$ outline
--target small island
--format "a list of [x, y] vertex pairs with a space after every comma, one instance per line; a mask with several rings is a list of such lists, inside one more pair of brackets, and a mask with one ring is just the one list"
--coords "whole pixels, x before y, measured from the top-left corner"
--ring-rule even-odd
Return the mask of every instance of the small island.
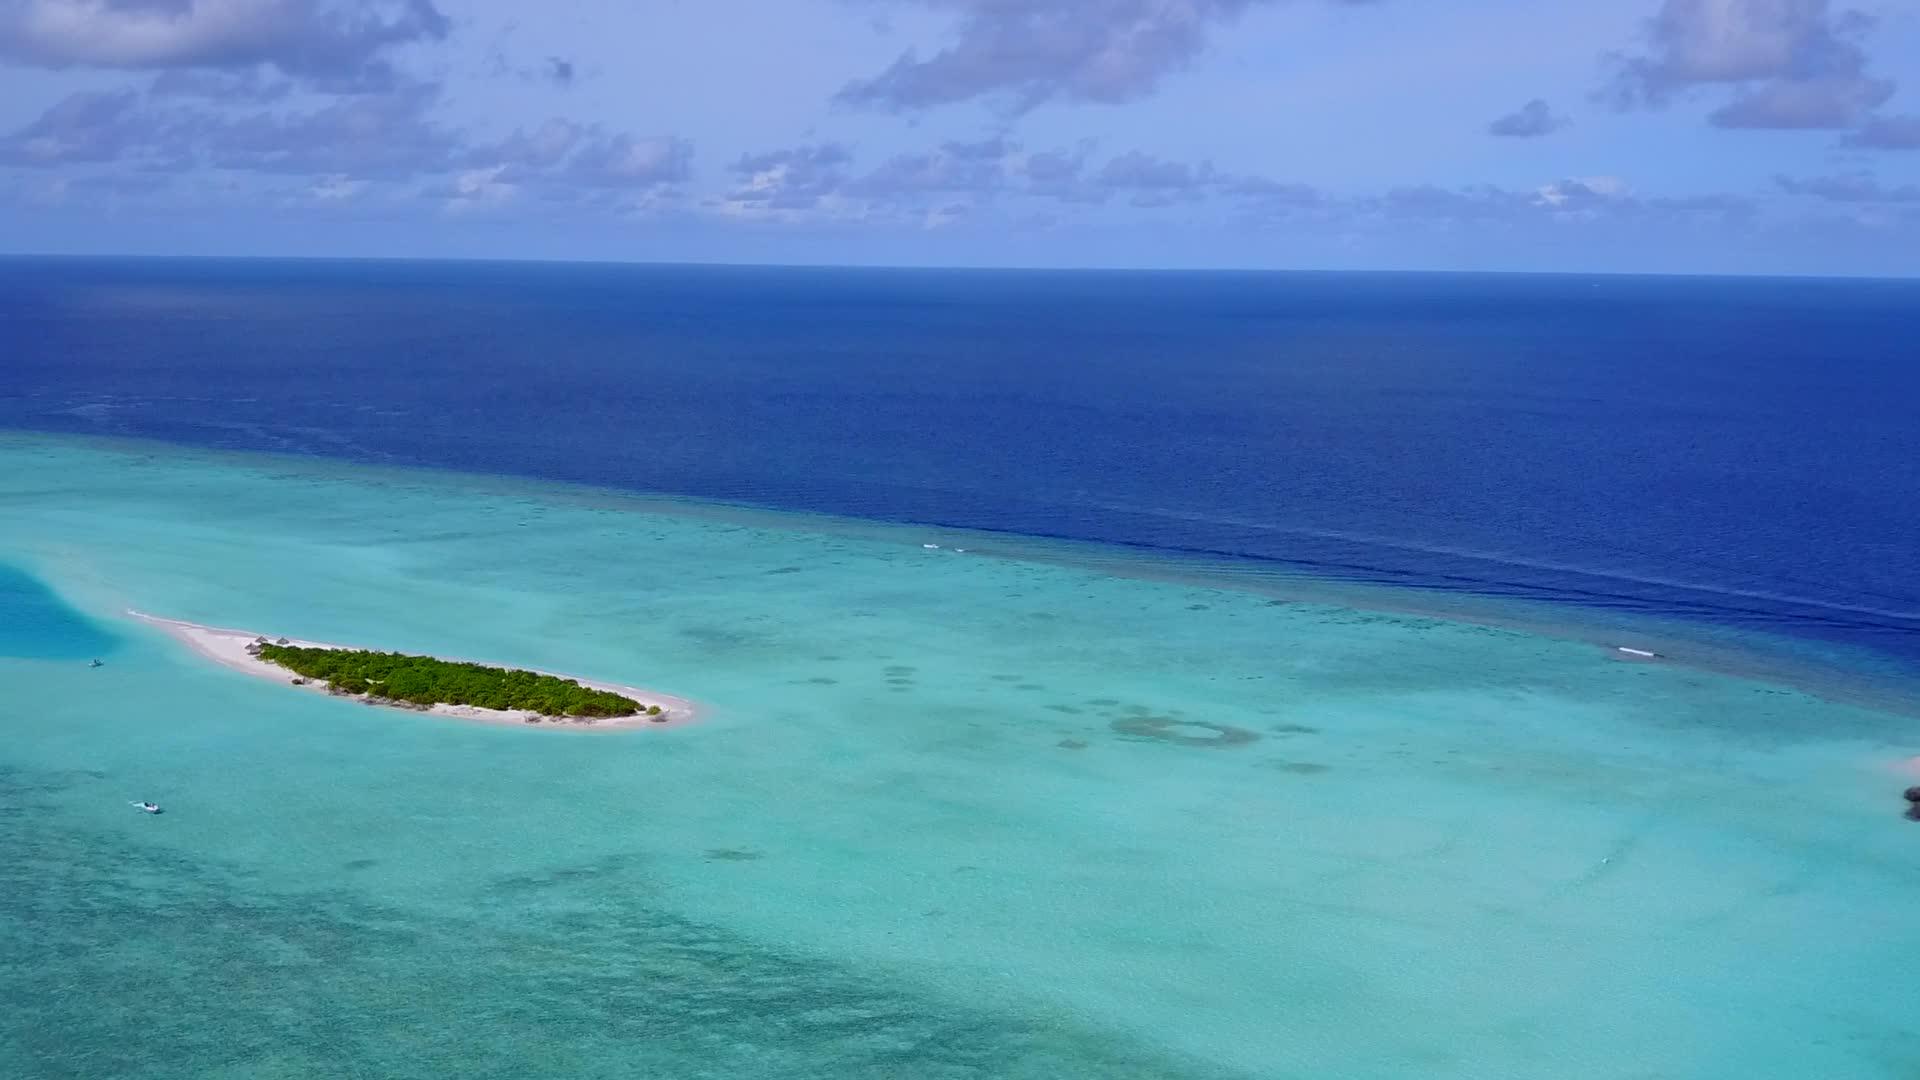
[[579, 730], [616, 730], [637, 727], [669, 727], [693, 719], [699, 711], [693, 702], [652, 691], [563, 674], [315, 641], [268, 637], [248, 631], [202, 625], [129, 611], [128, 615], [161, 630], [208, 659], [251, 676], [372, 705], [495, 724], [528, 724]]
[[250, 654], [305, 678], [325, 682], [331, 691], [391, 704], [468, 706], [502, 712], [516, 711], [557, 719], [630, 717], [645, 713], [653, 718], [663, 715], [659, 705], [647, 706], [614, 692], [589, 688], [574, 680], [518, 669], [508, 669], [391, 652], [310, 647], [271, 643], [260, 637], [247, 647]]

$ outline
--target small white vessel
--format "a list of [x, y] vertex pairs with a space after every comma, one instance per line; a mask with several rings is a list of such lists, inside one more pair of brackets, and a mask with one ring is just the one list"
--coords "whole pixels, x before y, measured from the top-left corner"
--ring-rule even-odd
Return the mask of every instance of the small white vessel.
[[129, 804], [145, 813], [157, 815], [164, 812], [162, 808], [158, 804], [147, 801], [136, 801]]
[[1616, 646], [1616, 650], [1620, 653], [1639, 658], [1658, 658], [1659, 654], [1655, 652], [1626, 646]]

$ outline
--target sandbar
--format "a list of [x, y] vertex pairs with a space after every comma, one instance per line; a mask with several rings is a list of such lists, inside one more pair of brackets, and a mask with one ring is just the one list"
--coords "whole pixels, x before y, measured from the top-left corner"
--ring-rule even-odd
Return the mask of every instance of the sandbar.
[[[535, 669], [523, 669], [574, 681], [591, 689], [613, 692], [638, 702], [642, 707], [659, 706], [659, 715], [640, 714], [626, 717], [542, 717], [529, 711], [488, 709], [465, 705], [438, 704], [425, 708], [359, 695], [338, 695], [374, 705], [486, 723], [525, 725], [568, 730], [612, 730], [671, 727], [691, 721], [699, 711], [694, 702], [650, 690]], [[212, 627], [128, 610], [126, 615], [156, 627], [200, 655], [232, 670], [312, 692], [332, 695], [325, 683], [305, 680], [295, 684], [296, 673], [251, 655], [247, 647], [260, 638], [306, 648], [335, 649], [361, 649], [367, 646], [340, 645], [229, 628]]]

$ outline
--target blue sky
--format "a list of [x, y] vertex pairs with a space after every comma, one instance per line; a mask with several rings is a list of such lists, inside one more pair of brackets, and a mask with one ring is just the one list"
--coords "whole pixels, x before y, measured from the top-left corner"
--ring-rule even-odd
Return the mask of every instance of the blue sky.
[[1756, 0], [574, 0], [544, 6], [492, 0], [0, 0], [0, 249], [13, 252], [481, 257], [862, 264], [1920, 274], [1920, 3]]

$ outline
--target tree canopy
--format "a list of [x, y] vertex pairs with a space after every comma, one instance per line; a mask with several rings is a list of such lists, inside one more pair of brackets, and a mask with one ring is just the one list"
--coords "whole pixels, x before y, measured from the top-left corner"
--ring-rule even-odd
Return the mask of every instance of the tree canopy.
[[274, 644], [257, 644], [253, 651], [262, 659], [314, 680], [323, 680], [339, 691], [425, 706], [437, 704], [466, 705], [503, 711], [524, 710], [550, 716], [619, 717], [648, 712], [658, 715], [658, 707], [644, 708], [632, 699], [610, 692], [588, 688], [573, 680], [533, 672], [387, 652], [299, 647]]

